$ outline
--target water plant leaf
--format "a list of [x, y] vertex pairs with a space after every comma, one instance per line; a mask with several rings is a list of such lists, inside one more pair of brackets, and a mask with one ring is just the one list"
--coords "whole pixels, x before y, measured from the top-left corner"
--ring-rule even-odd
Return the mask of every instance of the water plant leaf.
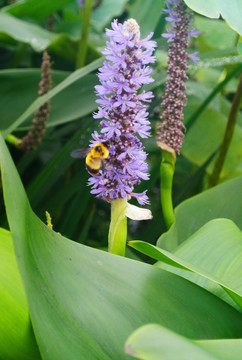
[[41, 0], [41, 2], [33, 0], [27, 0], [19, 2], [18, 2], [8, 6], [2, 8], [0, 12], [6, 12], [16, 17], [29, 17], [34, 19], [39, 20], [44, 18], [65, 6], [67, 4], [73, 1], [71, 0], [51, 0], [53, 1], [45, 0]]
[[19, 271], [14, 250], [12, 238], [10, 232], [4, 229], [0, 228], [0, 307], [1, 311], [0, 332], [0, 358], [6, 360], [24, 360], [41, 359], [37, 344], [34, 336], [29, 314], [27, 301]]
[[81, 357], [85, 359], [124, 359], [128, 358], [123, 351], [124, 342], [132, 331], [148, 322], [157, 322], [185, 336], [202, 339], [215, 338], [237, 338], [241, 336], [241, 323], [236, 310], [210, 293], [190, 282], [153, 266], [107, 253], [75, 243], [52, 231], [36, 217], [31, 208], [11, 157], [3, 140], [0, 135], [0, 160], [5, 202], [9, 223], [13, 236], [15, 249], [29, 305], [31, 319], [38, 344], [43, 359], [76, 359]]
[[242, 339], [234, 340], [192, 340], [181, 336], [157, 324], [148, 324], [138, 329], [133, 333], [130, 336], [127, 340], [125, 346], [126, 353], [139, 359], [146, 360], [186, 360], [190, 359], [203, 360], [226, 360], [231, 359], [236, 360], [240, 360], [242, 349]]
[[23, 122], [37, 110], [40, 106], [53, 97], [58, 94], [72, 84], [83, 77], [99, 67], [103, 63], [103, 58], [94, 61], [90, 64], [82, 68], [77, 70], [70, 75], [46, 94], [42, 96], [37, 99], [26, 109], [22, 115], [11, 124], [9, 125], [7, 129], [4, 129], [3, 133], [4, 137], [13, 131], [18, 127], [23, 124]]
[[189, 7], [196, 12], [210, 18], [219, 18], [221, 15], [229, 25], [229, 26], [240, 34], [242, 34], [242, 27], [241, 16], [242, 6], [240, 0], [233, 0], [232, 4], [226, 0], [210, 0], [203, 4], [200, 0], [184, 0], [188, 7]]
[[[192, 162], [200, 166], [206, 161], [219, 146], [222, 142], [227, 123], [227, 118], [223, 113], [211, 108], [206, 108], [199, 116], [186, 135], [182, 149], [182, 154]], [[238, 124], [236, 124], [233, 136], [225, 161], [221, 174], [221, 178], [226, 178], [232, 175], [238, 175], [238, 167], [242, 159], [242, 149], [241, 145], [242, 141], [242, 127]], [[212, 172], [216, 157], [210, 164], [207, 169], [208, 174]]]
[[[176, 256], [180, 258], [204, 269], [226, 283], [238, 293], [242, 295], [242, 285], [240, 280], [242, 276], [241, 264], [242, 262], [242, 235], [239, 229], [230, 220], [222, 219], [210, 221], [178, 247], [173, 253]], [[235, 304], [224, 290], [213, 282], [200, 275], [179, 269], [160, 263], [156, 264], [160, 267], [177, 274], [205, 288], [213, 293], [220, 298], [234, 306]]]
[[[164, 262], [166, 264], [171, 265], [183, 270], [188, 270], [220, 285], [242, 309], [242, 287], [239, 281], [242, 276], [242, 271], [241, 267], [242, 259], [242, 236], [241, 232], [238, 228], [231, 220], [223, 219], [216, 219], [207, 223], [196, 232], [181, 245], [181, 250], [173, 254], [148, 243], [140, 241], [130, 241], [129, 245], [139, 251], [151, 257], [156, 260]], [[183, 246], [187, 249], [182, 251]], [[221, 294], [218, 292], [218, 296]], [[228, 264], [230, 265], [228, 269]]]
[[[37, 98], [38, 90], [38, 85], [41, 78], [41, 74], [40, 70], [34, 69], [13, 69], [0, 71], [0, 80], [2, 85], [0, 91], [0, 107], [2, 115], [0, 126], [2, 130], [6, 129], [10, 126], [14, 119], [17, 119], [33, 101]], [[47, 123], [47, 127], [51, 127], [57, 125], [69, 122], [93, 112], [98, 107], [95, 102], [96, 96], [94, 92], [94, 87], [98, 81], [98, 77], [93, 74], [88, 74], [73, 83], [55, 96], [51, 102], [51, 107], [50, 116]], [[65, 71], [53, 71], [52, 76], [53, 82], [56, 87], [63, 81], [71, 74]], [[26, 129], [31, 123], [32, 117], [29, 117], [18, 130]], [[20, 87], [23, 90], [19, 92]]]
[[135, 18], [138, 23], [140, 26], [141, 35], [143, 36], [147, 36], [150, 32], [155, 30], [157, 24], [161, 16], [162, 10], [165, 6], [165, 1], [163, 0], [146, 0], [145, 2], [141, 0], [136, 0], [132, 5], [130, 9], [130, 16], [131, 18]]
[[113, 0], [103, 0], [99, 6], [95, 9], [94, 9], [92, 13], [91, 22], [95, 28], [99, 31], [101, 31], [104, 27], [107, 23], [109, 28], [111, 24], [108, 24], [113, 18], [118, 16], [121, 15], [124, 10], [125, 5], [127, 1], [128, 0], [111, 1]]
[[157, 245], [162, 248], [171, 251], [188, 238], [203, 225], [210, 220], [217, 218], [224, 218], [231, 219], [241, 230], [242, 226], [241, 210], [242, 206], [242, 199], [239, 195], [242, 184], [242, 176], [229, 180], [223, 183], [201, 193], [187, 200], [186, 200], [175, 209], [175, 222], [168, 232], [164, 233], [158, 240]]
[[46, 49], [53, 51], [57, 54], [70, 61], [74, 61], [76, 54], [76, 40], [73, 39], [68, 35], [64, 33], [60, 34], [56, 34], [48, 31], [36, 24], [29, 22], [23, 20], [15, 17], [7, 13], [0, 13], [0, 38], [1, 42], [8, 44], [15, 45], [19, 42], [30, 45], [35, 52], [40, 52]]

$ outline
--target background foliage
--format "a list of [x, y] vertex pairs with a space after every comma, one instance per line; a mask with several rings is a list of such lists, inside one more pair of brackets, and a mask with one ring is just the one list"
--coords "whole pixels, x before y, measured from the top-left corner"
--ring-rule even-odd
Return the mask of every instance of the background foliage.
[[[70, 157], [70, 152], [75, 148], [88, 146], [92, 131], [98, 128], [98, 122], [91, 117], [96, 108], [94, 86], [99, 82], [96, 73], [103, 60], [101, 52], [105, 45], [105, 27], [110, 27], [111, 20], [116, 17], [122, 22], [131, 17], [138, 21], [143, 37], [152, 31], [158, 45], [153, 73], [155, 82], [146, 87], [153, 90], [156, 97], [149, 108], [153, 134], [159, 115], [167, 68], [167, 43], [160, 35], [165, 29], [164, 0], [105, 0], [98, 2], [92, 13], [84, 68], [75, 69], [82, 27], [81, 12], [75, 0], [8, 1], [0, 0], [0, 83], [0, 131], [0, 162], [2, 174], [0, 212], [0, 300], [2, 312], [0, 327], [0, 358], [5, 360], [28, 359], [127, 359], [131, 356], [142, 359], [160, 359], [168, 353], [170, 359], [177, 359], [177, 355], [193, 353], [196, 359], [230, 359], [231, 351], [235, 360], [241, 352], [241, 319], [240, 315], [242, 287], [241, 211], [242, 153], [242, 114], [238, 114], [232, 141], [217, 186], [208, 190], [207, 185], [215, 163], [217, 150], [222, 141], [242, 67], [239, 40], [241, 32], [241, 4], [237, 0], [231, 8], [222, 0], [208, 0], [201, 8], [199, 0], [185, 1], [195, 12], [195, 25], [202, 33], [191, 45], [194, 51], [199, 50], [200, 62], [189, 66], [187, 88], [188, 101], [185, 111], [186, 136], [181, 154], [177, 159], [173, 190], [176, 220], [170, 231], [166, 231], [160, 207], [160, 188], [159, 171], [161, 155], [153, 137], [143, 141], [148, 153], [150, 180], [142, 183], [137, 190], [142, 191], [147, 188], [154, 220], [143, 222], [129, 221], [129, 246], [126, 259], [105, 253], [110, 216], [110, 205], [94, 198], [86, 185], [88, 177], [83, 160], [77, 161]], [[47, 132], [41, 145], [33, 153], [23, 153], [10, 144], [7, 149], [3, 139], [12, 133], [21, 138], [30, 127], [34, 112], [48, 99], [52, 100]], [[51, 55], [54, 88], [47, 94], [38, 99], [41, 58], [44, 49]], [[55, 231], [51, 231], [45, 224], [45, 210], [50, 211]], [[169, 343], [176, 344], [173, 356], [169, 348]], [[139, 328], [150, 323], [157, 324]], [[160, 261], [153, 266], [155, 259]]]

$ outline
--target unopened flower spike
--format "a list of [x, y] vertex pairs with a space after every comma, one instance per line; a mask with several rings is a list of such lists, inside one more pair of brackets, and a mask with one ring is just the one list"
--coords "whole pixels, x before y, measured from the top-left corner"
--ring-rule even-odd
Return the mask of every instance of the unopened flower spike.
[[187, 53], [188, 42], [191, 37], [196, 37], [201, 33], [193, 27], [193, 20], [190, 12], [182, 0], [167, 0], [167, 8], [163, 11], [169, 15], [165, 19], [171, 23], [167, 30], [167, 33], [162, 34], [163, 37], [168, 39], [169, 46], [168, 55], [168, 79], [166, 83], [165, 92], [163, 97], [161, 106], [163, 110], [161, 117], [162, 122], [157, 126], [157, 141], [165, 144], [176, 151], [179, 155], [184, 138], [185, 127], [182, 121], [184, 117], [183, 113], [183, 109], [186, 104], [187, 99], [185, 93], [186, 88], [185, 83], [187, 79], [186, 71], [188, 67], [188, 60], [189, 58], [194, 61], [198, 61], [198, 52], [191, 54]]
[[[47, 101], [36, 111], [35, 116], [32, 122], [32, 125], [28, 133], [23, 137], [22, 141], [18, 145], [20, 149], [27, 152], [35, 150], [42, 141], [46, 130], [46, 126], [50, 111], [50, 101]], [[50, 57], [46, 51], [44, 51], [41, 69], [42, 71], [41, 77], [42, 77], [41, 81], [39, 84], [39, 90], [38, 95], [41, 96], [49, 92], [52, 86], [52, 78]]]
[[172, 201], [172, 188], [173, 176], [175, 167], [176, 153], [180, 154], [180, 150], [182, 146], [184, 138], [185, 126], [183, 123], [183, 110], [187, 100], [185, 92], [186, 88], [185, 83], [187, 79], [186, 71], [188, 67], [188, 58], [194, 61], [198, 61], [198, 51], [190, 55], [187, 51], [189, 39], [192, 37], [196, 37], [201, 33], [193, 27], [193, 20], [190, 11], [182, 0], [167, 0], [167, 7], [164, 11], [167, 15], [166, 20], [172, 24], [167, 29], [167, 33], [161, 35], [169, 42], [168, 57], [168, 79], [165, 88], [165, 93], [162, 99], [162, 108], [161, 121], [158, 125], [156, 134], [157, 144], [162, 150], [161, 177], [161, 200], [163, 212], [166, 224], [168, 228], [174, 223], [174, 215]]
[[[104, 165], [97, 176], [93, 176], [89, 179], [89, 183], [92, 187], [91, 193], [102, 199], [112, 203], [112, 216], [109, 237], [109, 250], [114, 253], [124, 254], [126, 238], [126, 231], [125, 233], [123, 243], [114, 249], [117, 243], [114, 239], [121, 230], [117, 227], [118, 221], [123, 221], [128, 213], [135, 218], [134, 206], [131, 210], [127, 201], [134, 196], [140, 205], [148, 204], [148, 198], [145, 191], [141, 193], [135, 193], [134, 189], [142, 180], [149, 180], [148, 167], [146, 160], [147, 155], [139, 138], [145, 138], [149, 136], [151, 127], [148, 118], [147, 107], [153, 96], [151, 91], [137, 92], [144, 85], [153, 81], [150, 75], [152, 69], [147, 65], [154, 62], [156, 58], [152, 55], [157, 43], [151, 40], [153, 33], [149, 34], [145, 39], [141, 40], [139, 26], [135, 19], [130, 19], [121, 25], [116, 19], [112, 23], [112, 29], [107, 29], [106, 34], [109, 38], [106, 48], [102, 53], [107, 57], [99, 71], [98, 76], [101, 84], [95, 87], [98, 97], [97, 102], [100, 106], [93, 118], [100, 118], [101, 131], [99, 135], [96, 131], [92, 134], [93, 140], [91, 146], [100, 143], [108, 144], [109, 155], [104, 161]], [[145, 208], [143, 218], [151, 218], [149, 211]]]

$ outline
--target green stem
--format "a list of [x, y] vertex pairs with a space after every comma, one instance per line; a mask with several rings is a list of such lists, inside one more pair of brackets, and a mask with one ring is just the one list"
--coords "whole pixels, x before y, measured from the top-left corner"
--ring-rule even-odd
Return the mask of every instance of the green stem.
[[81, 8], [82, 20], [82, 27], [80, 40], [78, 46], [77, 56], [76, 61], [76, 69], [81, 68], [84, 66], [86, 57], [88, 42], [88, 37], [90, 24], [90, 20], [92, 11], [92, 6], [93, 0], [85, 0], [85, 6], [82, 10]]
[[19, 138], [11, 134], [9, 134], [5, 139], [7, 142], [14, 146], [18, 148], [20, 143], [23, 141]]
[[160, 170], [161, 182], [161, 203], [164, 219], [168, 230], [170, 228], [173, 223], [174, 223], [175, 219], [172, 200], [172, 192], [173, 178], [175, 167], [175, 160], [173, 156], [170, 152], [163, 150], [162, 153], [162, 158]]
[[229, 147], [232, 140], [233, 135], [235, 127], [237, 115], [240, 107], [240, 104], [242, 96], [242, 76], [241, 76], [239, 84], [235, 94], [233, 100], [228, 120], [224, 136], [216, 162], [212, 173], [210, 177], [208, 186], [211, 187], [217, 184], [220, 174], [222, 170]]
[[127, 205], [127, 199], [118, 199], [112, 201], [111, 206], [111, 221], [109, 230], [108, 241], [108, 250], [110, 253], [122, 256], [125, 256], [125, 252], [127, 235], [127, 217], [125, 216], [125, 212]]
[[234, 77], [239, 73], [240, 73], [242, 69], [242, 65], [240, 64], [232, 71], [226, 77], [223, 81], [219, 83], [216, 87], [210, 94], [203, 102], [199, 107], [191, 116], [186, 123], [186, 127], [187, 129], [186, 134], [196, 120], [202, 113], [206, 108], [207, 106], [214, 98], [227, 83]]

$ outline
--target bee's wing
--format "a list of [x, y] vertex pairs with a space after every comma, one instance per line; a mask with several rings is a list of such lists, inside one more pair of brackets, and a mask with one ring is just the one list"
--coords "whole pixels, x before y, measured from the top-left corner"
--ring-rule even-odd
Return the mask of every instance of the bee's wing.
[[90, 150], [91, 149], [86, 149], [82, 148], [84, 149], [77, 149], [72, 151], [70, 155], [72, 156], [70, 157], [77, 158], [82, 158], [86, 157], [86, 156]]

